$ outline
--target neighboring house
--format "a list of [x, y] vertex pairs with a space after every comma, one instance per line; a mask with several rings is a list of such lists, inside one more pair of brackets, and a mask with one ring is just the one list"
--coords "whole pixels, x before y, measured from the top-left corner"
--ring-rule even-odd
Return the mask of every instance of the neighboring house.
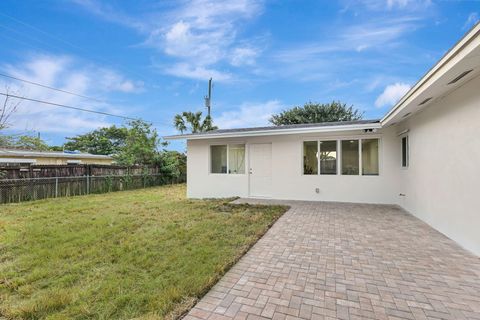
[[397, 204], [480, 256], [480, 27], [478, 23], [431, 69], [419, 80], [383, 118], [379, 120], [222, 130], [165, 137], [169, 139], [187, 139], [187, 195], [192, 198], [227, 197], [235, 196], [285, 199]]
[[0, 166], [10, 166], [33, 165], [55, 165], [78, 164], [96, 164], [111, 165], [113, 161], [112, 157], [103, 155], [95, 155], [86, 153], [68, 152], [48, 152], [13, 149], [4, 149], [0, 148]]

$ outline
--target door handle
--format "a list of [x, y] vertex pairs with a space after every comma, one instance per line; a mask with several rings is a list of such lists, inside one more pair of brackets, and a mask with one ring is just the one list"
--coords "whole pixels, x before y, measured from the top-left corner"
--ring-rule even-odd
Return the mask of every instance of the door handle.
[[252, 168], [249, 168], [249, 174], [252, 174], [253, 173]]

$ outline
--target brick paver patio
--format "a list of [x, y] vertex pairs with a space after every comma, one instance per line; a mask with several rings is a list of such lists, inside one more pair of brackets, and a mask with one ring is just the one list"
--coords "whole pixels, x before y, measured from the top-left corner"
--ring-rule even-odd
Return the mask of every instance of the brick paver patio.
[[377, 319], [480, 319], [480, 260], [426, 224], [394, 206], [337, 203], [291, 202], [292, 207], [244, 257], [233, 267], [189, 313], [184, 319]]

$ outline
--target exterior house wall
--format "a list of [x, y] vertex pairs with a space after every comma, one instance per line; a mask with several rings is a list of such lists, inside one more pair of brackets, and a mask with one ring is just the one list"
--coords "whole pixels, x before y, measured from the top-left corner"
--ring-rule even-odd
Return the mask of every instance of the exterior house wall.
[[[235, 175], [209, 174], [209, 144], [234, 143], [246, 143], [246, 165], [248, 169], [248, 144], [272, 142], [272, 198], [281, 199], [355, 202], [397, 204], [476, 254], [480, 256], [480, 204], [479, 200], [480, 178], [480, 77], [476, 77], [452, 92], [434, 101], [399, 124], [381, 129], [377, 134], [364, 134], [360, 132], [347, 132], [333, 134], [265, 136], [234, 139], [188, 140], [188, 196], [195, 198], [240, 196], [249, 197], [249, 175]], [[349, 138], [380, 137], [380, 176], [302, 175], [302, 141], [318, 139]], [[409, 142], [409, 168], [401, 168], [401, 133], [407, 130]], [[315, 193], [317, 187], [321, 192]]]
[[396, 126], [395, 130], [399, 132], [408, 129], [410, 152], [408, 169], [399, 170], [400, 192], [407, 195], [398, 203], [410, 212], [465, 247], [480, 256], [480, 203], [479, 199], [480, 183], [480, 77], [477, 77], [437, 102], [434, 102], [423, 111]]
[[[187, 195], [193, 198], [226, 197], [236, 196], [249, 197], [249, 174], [238, 175], [230, 174], [211, 174], [209, 169], [210, 153], [210, 145], [214, 144], [239, 143], [246, 143], [246, 167], [248, 173], [249, 163], [249, 145], [257, 143], [272, 143], [272, 180], [271, 197], [277, 199], [300, 200], [335, 201], [373, 203], [397, 203], [397, 197], [395, 179], [398, 178], [397, 170], [400, 164], [398, 158], [400, 154], [396, 145], [391, 142], [397, 140], [394, 130], [388, 129], [381, 132], [366, 135], [362, 132], [347, 132], [331, 134], [303, 134], [255, 137], [228, 139], [188, 140], [187, 147], [188, 176]], [[315, 175], [303, 175], [303, 141], [327, 139], [352, 139], [355, 138], [380, 138], [380, 176]], [[318, 187], [320, 193], [315, 193]], [[340, 162], [337, 169], [340, 171]]]

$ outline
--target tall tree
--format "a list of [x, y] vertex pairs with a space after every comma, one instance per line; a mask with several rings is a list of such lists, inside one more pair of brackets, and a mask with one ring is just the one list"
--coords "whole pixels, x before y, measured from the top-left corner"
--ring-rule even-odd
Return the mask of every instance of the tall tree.
[[188, 130], [192, 133], [204, 132], [218, 129], [218, 127], [214, 126], [212, 118], [208, 115], [202, 120], [202, 111], [197, 112], [184, 112], [180, 114], [175, 115], [174, 120], [174, 125], [176, 129], [183, 133]]
[[151, 124], [141, 120], [129, 121], [125, 126], [119, 127], [114, 125], [105, 128], [101, 128], [85, 134], [66, 139], [70, 140], [65, 144], [65, 149], [76, 150], [96, 154], [111, 155], [120, 164], [127, 165], [142, 164], [151, 164], [155, 162], [158, 155], [158, 148], [161, 144], [156, 129], [152, 128]]
[[133, 165], [140, 164], [138, 165], [152, 164], [155, 162], [158, 154], [158, 147], [160, 143], [160, 139], [156, 130], [157, 129], [152, 128], [150, 124], [140, 120], [135, 120], [128, 123], [129, 128], [128, 129], [124, 145], [119, 150], [119, 152], [113, 155], [115, 160], [120, 164], [127, 165]]
[[121, 148], [125, 146], [129, 128], [125, 127], [118, 127], [114, 125], [111, 126], [97, 129], [82, 135], [67, 138], [68, 142], [63, 145], [66, 150], [77, 150], [93, 154], [108, 155], [118, 153]]
[[301, 124], [308, 123], [333, 122], [338, 121], [345, 121], [360, 120], [363, 116], [363, 112], [353, 108], [353, 106], [348, 106], [345, 104], [334, 100], [333, 102], [324, 104], [314, 103], [311, 102], [305, 103], [303, 107], [296, 106], [288, 110], [285, 110], [278, 114], [272, 115], [269, 120], [272, 124], [277, 125]]

